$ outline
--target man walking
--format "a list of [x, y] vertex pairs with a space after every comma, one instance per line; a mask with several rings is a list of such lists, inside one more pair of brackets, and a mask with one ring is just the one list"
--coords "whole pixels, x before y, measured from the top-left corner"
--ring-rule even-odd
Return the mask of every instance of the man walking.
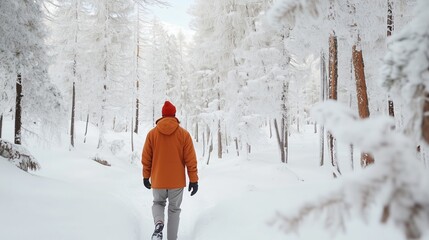
[[143, 181], [146, 188], [153, 189], [153, 203], [152, 210], [155, 226], [155, 230], [152, 236], [152, 240], [161, 240], [163, 235], [162, 232], [165, 220], [164, 215], [164, 210], [168, 198], [168, 213], [167, 236], [167, 240], [176, 240], [178, 231], [181, 208], [180, 207], [182, 201], [183, 189], [186, 185], [186, 181], [185, 166], [189, 180], [189, 184], [188, 191], [191, 191], [191, 197], [198, 191], [198, 175], [196, 155], [190, 134], [183, 128], [179, 126], [180, 122], [175, 116], [176, 110], [175, 106], [167, 100], [162, 108], [162, 117], [156, 121], [156, 127], [151, 130], [147, 135], [142, 154], [143, 176]]

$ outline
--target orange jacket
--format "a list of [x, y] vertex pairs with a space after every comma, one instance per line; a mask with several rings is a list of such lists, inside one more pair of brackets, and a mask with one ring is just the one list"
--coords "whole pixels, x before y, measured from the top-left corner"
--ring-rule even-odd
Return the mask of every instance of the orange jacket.
[[186, 186], [185, 165], [190, 182], [198, 182], [197, 163], [196, 156], [192, 140], [190, 135], [186, 130], [179, 126], [179, 121], [173, 117], [165, 117], [157, 121], [157, 126], [150, 131], [147, 135], [142, 154], [143, 174], [143, 178], [151, 178], [152, 187], [156, 189], [166, 189], [183, 188]]

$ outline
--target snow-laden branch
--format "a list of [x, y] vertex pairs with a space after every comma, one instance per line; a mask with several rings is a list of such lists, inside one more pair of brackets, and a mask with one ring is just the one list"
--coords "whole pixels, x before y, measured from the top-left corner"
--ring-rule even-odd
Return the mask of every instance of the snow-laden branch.
[[402, 99], [406, 106], [404, 115], [406, 124], [406, 132], [412, 132], [419, 139], [422, 134], [421, 126], [424, 115], [423, 107], [429, 92], [429, 1], [425, 0], [420, 0], [415, 10], [416, 16], [403, 30], [397, 33], [389, 40], [388, 47], [388, 51], [383, 61], [382, 71], [382, 86], [386, 88], [393, 96]]
[[[356, 215], [360, 216], [365, 220], [370, 212], [380, 214], [378, 218], [382, 224], [389, 223], [393, 224], [402, 230], [408, 239], [420, 239], [429, 226], [429, 194], [427, 190], [429, 186], [429, 179], [424, 169], [419, 163], [415, 155], [415, 147], [407, 136], [392, 129], [393, 123], [389, 117], [384, 116], [362, 120], [348, 108], [337, 102], [329, 101], [316, 105], [312, 111], [312, 116], [340, 141], [353, 144], [363, 150], [372, 153], [377, 161], [365, 171], [351, 179], [345, 179], [342, 186], [337, 190], [326, 195], [305, 203], [293, 214], [279, 214], [277, 218], [281, 228], [286, 231], [297, 230], [305, 219], [314, 214], [324, 214], [326, 227], [330, 229], [335, 233], [341, 230], [345, 230], [347, 226], [347, 219]], [[375, 211], [368, 211], [375, 207], [380, 208]]]
[[306, 16], [311, 16], [315, 18], [319, 16], [318, 5], [321, 0], [281, 0], [276, 2], [273, 6], [268, 12], [268, 19], [273, 25], [277, 25], [281, 24], [292, 27], [296, 24], [296, 17], [301, 15]]
[[40, 169], [40, 166], [36, 159], [23, 147], [22, 146], [11, 143], [5, 140], [0, 139], [0, 156], [5, 158], [9, 161], [13, 163], [19, 168], [25, 171], [32, 170], [36, 170]]

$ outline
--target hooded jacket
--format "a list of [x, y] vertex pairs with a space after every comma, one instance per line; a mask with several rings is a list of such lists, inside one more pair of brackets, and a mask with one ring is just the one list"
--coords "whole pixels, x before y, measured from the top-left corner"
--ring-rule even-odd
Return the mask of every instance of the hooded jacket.
[[165, 117], [157, 121], [157, 126], [150, 131], [147, 135], [142, 154], [143, 174], [143, 178], [151, 178], [152, 188], [157, 189], [165, 189], [184, 188], [186, 184], [185, 166], [190, 182], [198, 182], [197, 161], [196, 156], [191, 136], [186, 130], [179, 126], [179, 121], [174, 117]]

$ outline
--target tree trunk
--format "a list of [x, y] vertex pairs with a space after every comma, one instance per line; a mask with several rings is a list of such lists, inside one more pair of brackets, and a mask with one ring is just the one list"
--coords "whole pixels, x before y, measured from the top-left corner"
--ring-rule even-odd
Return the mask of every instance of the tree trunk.
[[[133, 138], [134, 132], [132, 131], [130, 131], [131, 137], [131, 149], [133, 153], [134, 151], [134, 140], [133, 142], [134, 139]], [[133, 121], [133, 118], [131, 118], [131, 129], [134, 124]]]
[[[359, 115], [362, 118], [368, 118], [370, 114], [369, 111], [367, 91], [365, 75], [364, 68], [364, 64], [362, 50], [357, 50], [356, 44], [352, 48], [352, 54], [353, 62], [355, 73], [356, 84], [357, 100]], [[361, 153], [361, 166], [364, 167], [375, 162], [372, 156], [366, 153]]]
[[86, 139], [88, 130], [89, 118], [89, 112], [87, 115], [86, 124], [84, 138], [84, 143], [86, 143]]
[[[98, 149], [102, 148], [104, 144], [105, 126], [105, 112], [107, 101], [107, 93], [108, 71], [108, 63], [107, 58], [108, 54], [107, 43], [104, 43], [104, 58], [103, 75], [104, 73], [103, 80], [102, 99], [100, 115], [101, 115], [100, 119], [99, 130], [99, 139], [98, 143], [97, 148]], [[107, 6], [107, 3], [105, 3], [106, 18], [105, 21], [104, 38], [106, 41], [107, 37], [108, 24], [109, 16], [109, 12], [110, 12]]]
[[[337, 100], [338, 70], [338, 52], [337, 37], [332, 33], [329, 38], [329, 99]], [[336, 141], [332, 134], [328, 132], [328, 146], [330, 154], [331, 160], [331, 164], [338, 169], [337, 162], [336, 149]]]
[[422, 136], [427, 145], [428, 143], [429, 145], [429, 93], [426, 92], [425, 95], [425, 99], [423, 109], [423, 118], [421, 128]]
[[329, 88], [329, 99], [337, 100], [337, 96], [338, 74], [338, 50], [337, 39], [336, 35], [332, 34], [331, 34], [329, 38], [329, 83], [330, 81]]
[[0, 114], [0, 140], [2, 137], [2, 133], [3, 119], [3, 114]]
[[285, 163], [288, 163], [288, 146], [289, 140], [288, 142], [289, 129], [287, 125], [288, 124], [284, 122], [286, 121], [283, 121], [283, 125], [285, 125], [285, 126], [281, 128], [284, 128], [284, 140], [283, 138], [284, 145]]
[[136, 109], [135, 122], [134, 131], [137, 135], [138, 132], [139, 120], [139, 62], [140, 56], [139, 37], [139, 8], [137, 11], [137, 35], [136, 58]]
[[75, 87], [75, 82], [73, 82], [72, 91], [72, 102], [71, 117], [70, 134], [70, 141], [71, 147], [74, 147], [75, 129], [75, 94], [76, 96]]
[[236, 148], [237, 156], [239, 156], [239, 149], [238, 140], [239, 139], [235, 138], [235, 144]]
[[211, 154], [213, 150], [213, 137], [211, 137], [209, 149], [208, 152], [209, 150], [208, 156], [207, 165], [209, 165], [210, 159]]
[[23, 95], [22, 92], [22, 78], [21, 74], [17, 74], [16, 89], [16, 96], [15, 115], [15, 128], [14, 143], [20, 145], [21, 145], [22, 123], [22, 107], [21, 103]]
[[[393, 3], [391, 0], [387, 0], [388, 11], [387, 12], [387, 37], [390, 37], [392, 34], [394, 29], [393, 12]], [[394, 117], [394, 104], [393, 102], [389, 97], [388, 102], [388, 111], [390, 116]]]
[[281, 128], [282, 140], [284, 151], [284, 162], [288, 164], [288, 141], [289, 127], [288, 108], [287, 110], [288, 97], [289, 83], [285, 81], [283, 83], [282, 103], [282, 124]]
[[204, 157], [205, 156], [206, 142], [205, 138], [205, 134], [204, 130], [202, 134], [203, 146], [203, 151], [202, 156]]
[[[138, 134], [139, 120], [139, 100], [138, 96], [136, 97], [136, 104], [135, 121], [134, 131], [137, 135]], [[137, 79], [136, 86], [137, 90], [137, 94], [138, 95], [139, 85], [139, 81]]]
[[[320, 101], [324, 101], [326, 98], [326, 88], [327, 82], [326, 65], [326, 61], [324, 53], [322, 49], [320, 59], [320, 69], [321, 77], [320, 75], [321, 82], [320, 97]], [[324, 143], [325, 135], [324, 126], [320, 124], [320, 132], [319, 130], [320, 138], [320, 166], [324, 166], [324, 160], [325, 148]]]
[[198, 142], [199, 142], [199, 133], [198, 122], [196, 122], [195, 133], [195, 141]]
[[[75, 103], [76, 91], [75, 86], [77, 74], [77, 55], [76, 50], [74, 50], [73, 63], [73, 73], [72, 94], [72, 105], [71, 112], [70, 133], [70, 143], [71, 147], [74, 147], [75, 131], [75, 110], [76, 108]], [[79, 29], [78, 25], [79, 19], [78, 10], [79, 6], [78, 5], [78, 1], [76, 1], [75, 4], [75, 19], [76, 23], [74, 36], [75, 46], [77, 46], [78, 38], [78, 34], [77, 36]]]
[[285, 157], [285, 149], [284, 149], [282, 140], [280, 136], [281, 136], [280, 133], [279, 128], [277, 123], [277, 119], [274, 119], [274, 125], [277, 138], [277, 140], [279, 147], [281, 155], [281, 162], [284, 163], [286, 162]]
[[[218, 123], [218, 158], [221, 159], [222, 157], [222, 139], [221, 126], [221, 122], [219, 118]], [[220, 92], [218, 89], [218, 111], [222, 110], [221, 109], [221, 105]], [[220, 83], [220, 77], [218, 77], [218, 86]]]

